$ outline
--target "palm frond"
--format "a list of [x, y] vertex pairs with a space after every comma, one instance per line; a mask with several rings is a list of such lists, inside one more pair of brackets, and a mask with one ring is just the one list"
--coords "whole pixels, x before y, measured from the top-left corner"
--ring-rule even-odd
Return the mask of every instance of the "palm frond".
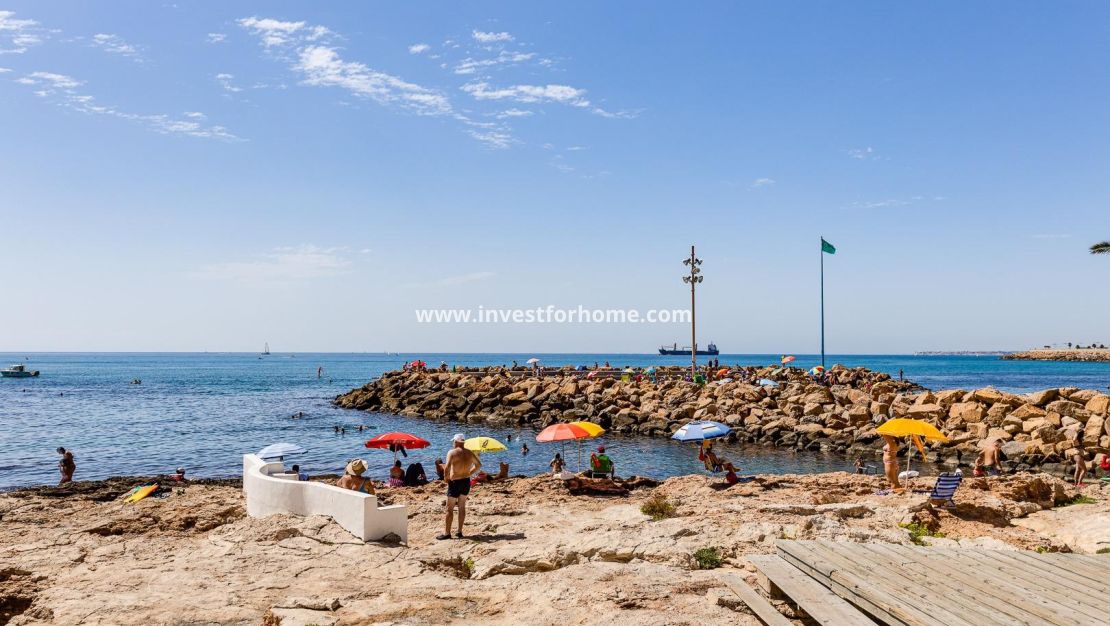
[[1090, 252], [1093, 254], [1110, 254], [1110, 241], [1105, 241], [1094, 244], [1090, 248]]

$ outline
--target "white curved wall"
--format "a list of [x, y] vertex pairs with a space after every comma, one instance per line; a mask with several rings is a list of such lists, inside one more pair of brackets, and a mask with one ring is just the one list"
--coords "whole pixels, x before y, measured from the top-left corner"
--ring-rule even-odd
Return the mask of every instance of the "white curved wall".
[[404, 504], [378, 508], [376, 496], [357, 492], [314, 481], [298, 481], [270, 475], [284, 473], [282, 462], [268, 463], [253, 454], [243, 456], [243, 487], [249, 515], [257, 517], [283, 513], [306, 516], [321, 515], [330, 517], [342, 527], [364, 541], [378, 540], [391, 533], [398, 535], [407, 544], [407, 512]]

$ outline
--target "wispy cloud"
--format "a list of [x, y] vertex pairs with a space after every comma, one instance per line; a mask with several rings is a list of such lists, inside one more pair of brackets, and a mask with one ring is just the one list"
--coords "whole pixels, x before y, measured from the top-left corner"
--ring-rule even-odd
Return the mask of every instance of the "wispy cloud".
[[911, 200], [895, 199], [890, 199], [875, 201], [861, 201], [853, 202], [852, 206], [856, 208], [866, 209], [885, 208], [891, 208], [905, 206], [910, 204]]
[[881, 158], [871, 146], [866, 147], [850, 149], [846, 151], [847, 155], [851, 158], [859, 160], [879, 160]]
[[32, 88], [35, 95], [66, 109], [90, 115], [101, 115], [139, 123], [158, 133], [227, 140], [240, 139], [222, 126], [203, 124], [203, 114], [196, 112], [190, 112], [180, 117], [164, 114], [138, 114], [124, 111], [112, 106], [100, 105], [93, 96], [78, 91], [85, 83], [68, 75], [49, 72], [37, 71], [18, 78], [15, 82]]
[[267, 253], [257, 255], [247, 260], [231, 261], [204, 265], [192, 274], [199, 278], [230, 281], [260, 285], [278, 285], [296, 282], [304, 282], [348, 273], [352, 263], [347, 257], [349, 250], [344, 247], [332, 247], [324, 248], [309, 244], [290, 247], [279, 247]]
[[234, 75], [227, 73], [220, 73], [215, 76], [217, 81], [224, 90], [231, 93], [238, 93], [244, 90], [242, 88], [237, 86], [233, 83]]
[[40, 44], [46, 36], [45, 30], [39, 26], [38, 22], [32, 19], [23, 19], [15, 18], [15, 12], [0, 9], [0, 54], [21, 54], [26, 52], [29, 47]]
[[1032, 237], [1035, 239], [1049, 240], [1066, 239], [1070, 238], [1072, 236], [1069, 234], [1059, 234], [1046, 233], [1042, 234], [1034, 234]]
[[418, 43], [409, 46], [408, 50], [410, 54], [421, 54], [429, 50], [431, 46], [425, 43]]
[[289, 22], [266, 18], [251, 17], [238, 20], [241, 26], [260, 38], [262, 45], [269, 49], [281, 49], [289, 53], [289, 68], [301, 76], [304, 85], [341, 88], [357, 97], [370, 99], [383, 105], [395, 105], [411, 112], [424, 115], [447, 115], [452, 113], [452, 107], [447, 97], [435, 90], [404, 80], [397, 76], [371, 68], [364, 63], [342, 59], [338, 47], [327, 44], [336, 35], [326, 27], [309, 25], [302, 21]]
[[476, 41], [482, 43], [486, 43], [509, 42], [514, 40], [514, 38], [509, 32], [485, 32], [477, 30], [472, 30], [472, 38]]
[[774, 179], [763, 177], [765, 178], [758, 178], [752, 181], [750, 187], [754, 189], [771, 186], [775, 184], [776, 181]]
[[405, 108], [419, 114], [432, 115], [444, 115], [452, 112], [452, 106], [446, 97], [438, 92], [404, 80], [384, 72], [374, 70], [359, 62], [345, 61], [340, 57], [336, 48], [324, 46], [311, 46], [301, 49], [299, 59], [293, 68], [304, 76], [304, 83], [309, 85], [340, 87], [357, 96], [369, 98], [381, 104], [399, 104]]
[[517, 52], [513, 52], [502, 50], [495, 57], [483, 59], [476, 59], [469, 57], [457, 63], [454, 67], [453, 72], [457, 75], [472, 75], [482, 70], [515, 65], [531, 60], [536, 56], [534, 53]]
[[119, 36], [114, 34], [98, 33], [91, 38], [92, 45], [107, 52], [130, 58], [135, 61], [140, 63], [144, 60], [137, 47], [128, 43]]
[[495, 149], [506, 149], [510, 147], [518, 141], [508, 132], [493, 130], [485, 131], [472, 129], [467, 131], [467, 134], [477, 141], [484, 143], [487, 147]]
[[477, 82], [464, 85], [460, 88], [477, 100], [497, 100], [508, 99], [516, 102], [527, 103], [555, 102], [578, 107], [587, 107], [591, 104], [584, 96], [587, 91], [566, 85], [549, 84], [545, 85], [516, 85], [500, 88], [492, 88], [488, 82]]
[[498, 119], [526, 117], [534, 115], [534, 111], [511, 108], [495, 114]]
[[223, 43], [227, 40], [227, 35], [223, 33], [217, 33], [213, 32], [207, 34], [206, 41], [209, 43], [216, 44]]

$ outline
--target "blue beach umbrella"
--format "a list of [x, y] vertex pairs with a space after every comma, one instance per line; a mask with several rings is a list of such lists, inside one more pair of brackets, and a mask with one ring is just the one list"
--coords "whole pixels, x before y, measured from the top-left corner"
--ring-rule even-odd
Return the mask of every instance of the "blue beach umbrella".
[[283, 458], [284, 456], [304, 453], [305, 449], [297, 445], [283, 442], [267, 446], [257, 452], [257, 456], [263, 459]]
[[698, 441], [726, 436], [730, 431], [730, 427], [721, 423], [713, 421], [694, 421], [680, 427], [672, 436], [672, 439], [680, 441]]

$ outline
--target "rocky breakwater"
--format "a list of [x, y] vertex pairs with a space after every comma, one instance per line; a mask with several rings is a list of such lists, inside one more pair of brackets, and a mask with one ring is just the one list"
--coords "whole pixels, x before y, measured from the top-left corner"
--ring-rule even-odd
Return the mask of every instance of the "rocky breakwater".
[[1077, 348], [1073, 349], [1059, 350], [1044, 349], [1010, 353], [1002, 356], [1002, 360], [1030, 360], [1053, 361], [1088, 362], [1110, 362], [1110, 349], [1100, 348]]
[[926, 391], [876, 372], [841, 369], [837, 378], [845, 383], [826, 387], [806, 378], [783, 373], [784, 380], [775, 386], [733, 381], [698, 386], [682, 380], [624, 381], [611, 378], [587, 379], [579, 372], [561, 372], [545, 378], [513, 378], [496, 369], [459, 373], [393, 372], [334, 399], [339, 407], [464, 422], [543, 427], [559, 421], [586, 420], [618, 433], [667, 436], [692, 419], [713, 419], [733, 426], [732, 440], [800, 449], [842, 452], [870, 459], [878, 452], [876, 428], [887, 419], [903, 416], [933, 423], [949, 437], [948, 443], [927, 442], [930, 461], [966, 465], [973, 462], [984, 442], [999, 438], [1011, 469], [1021, 470], [1035, 467], [1063, 471], [1073, 454], [1080, 432], [1084, 432], [1087, 451], [1097, 454], [1110, 451], [1110, 395], [1076, 388], [1050, 389], [1026, 395], [1007, 393], [993, 389]]

